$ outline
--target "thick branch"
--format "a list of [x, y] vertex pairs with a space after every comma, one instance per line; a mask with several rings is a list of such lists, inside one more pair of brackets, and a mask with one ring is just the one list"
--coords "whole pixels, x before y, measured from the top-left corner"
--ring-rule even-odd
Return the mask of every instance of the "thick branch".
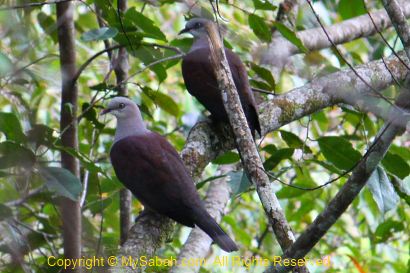
[[[71, 84], [76, 74], [76, 65], [75, 40], [73, 15], [74, 9], [71, 2], [62, 2], [57, 4], [57, 14], [58, 36], [62, 82], [60, 129], [62, 130], [68, 126], [73, 125], [62, 133], [61, 140], [63, 146], [78, 149], [78, 139], [76, 115], [77, 109], [77, 105], [78, 89], [76, 84]], [[79, 203], [62, 196], [59, 203], [60, 207], [62, 220], [64, 253], [65, 258], [72, 259], [78, 259], [81, 255], [81, 212]], [[67, 169], [79, 178], [79, 161], [67, 153], [61, 152], [61, 163], [62, 167]], [[65, 271], [76, 272], [82, 272], [79, 268]]]
[[407, 57], [410, 59], [410, 27], [407, 22], [406, 19], [406, 15], [404, 11], [396, 0], [383, 0], [383, 4], [396, 30], [403, 44]]
[[[127, 239], [129, 231], [132, 222], [131, 217], [132, 217], [131, 212], [132, 194], [130, 190], [125, 188], [120, 190], [120, 236], [121, 238], [120, 243], [123, 244]], [[129, 94], [128, 93], [127, 86], [125, 82], [128, 77], [129, 66], [127, 49], [124, 47], [119, 48], [117, 57], [112, 61], [114, 62], [113, 67], [115, 72], [117, 85], [119, 91], [119, 95], [125, 96]], [[118, 16], [122, 16], [122, 15], [127, 9], [127, 0], [118, 0]]]
[[219, 88], [223, 92], [221, 94], [231, 127], [235, 136], [235, 140], [240, 154], [244, 169], [251, 181], [255, 186], [263, 207], [275, 233], [279, 243], [284, 251], [294, 242], [294, 235], [286, 219], [267, 175], [263, 170], [263, 164], [258, 152], [241, 105], [238, 93], [235, 86], [225, 54], [224, 48], [217, 27], [213, 24], [208, 24], [207, 29], [210, 41], [211, 54], [211, 59]]
[[[330, 35], [331, 40], [336, 44], [341, 44], [352, 41], [356, 39], [373, 35], [377, 32], [375, 26], [376, 25], [377, 29], [382, 30], [391, 26], [391, 22], [385, 10], [379, 10], [371, 14], [375, 24], [371, 20], [367, 14], [353, 18], [325, 28]], [[275, 35], [267, 50], [262, 57], [261, 63], [281, 69], [286, 63], [290, 56], [300, 53], [300, 50], [294, 45], [280, 35]], [[331, 44], [324, 33], [323, 29], [319, 27], [298, 32], [297, 35], [308, 50], [313, 51], [331, 47]], [[410, 1], [403, 1], [402, 6], [403, 13], [406, 17], [410, 17]]]
[[[343, 102], [367, 111], [362, 100], [349, 99], [359, 94], [373, 97], [373, 95], [363, 83], [357, 79], [353, 72], [349, 70], [344, 70], [313, 80], [312, 82], [276, 97], [272, 100], [259, 105], [259, 113], [263, 135], [275, 130], [293, 121], [330, 106]], [[234, 147], [233, 139], [229, 136], [220, 134], [218, 130], [215, 130], [210, 122], [198, 122], [191, 130], [184, 148], [181, 153], [184, 163], [193, 177], [198, 177], [209, 162], [218, 156]], [[124, 253], [128, 253], [135, 256], [146, 255], [154, 255], [156, 250], [172, 232], [172, 226], [169, 220], [163, 217], [145, 215], [147, 216], [138, 218], [130, 233], [130, 237], [122, 249]], [[399, 80], [403, 80], [407, 72], [406, 68], [402, 66], [399, 60], [393, 56], [386, 60], [386, 65], [390, 68], [391, 74], [381, 60], [375, 61], [355, 68], [361, 75], [366, 77], [376, 90], [381, 90], [395, 83], [393, 77]], [[380, 110], [368, 106], [376, 115], [381, 115]], [[401, 59], [405, 56], [400, 53]]]
[[[325, 209], [314, 221], [300, 236], [296, 241], [284, 254], [284, 259], [287, 258], [301, 259], [309, 252], [346, 210], [356, 197], [367, 182], [370, 176], [384, 157], [395, 137], [399, 134], [403, 132], [403, 129], [389, 123], [381, 129], [373, 144], [367, 154], [357, 166], [348, 180], [337, 194]], [[264, 272], [267, 273], [281, 273], [289, 271], [292, 267], [271, 267]]]

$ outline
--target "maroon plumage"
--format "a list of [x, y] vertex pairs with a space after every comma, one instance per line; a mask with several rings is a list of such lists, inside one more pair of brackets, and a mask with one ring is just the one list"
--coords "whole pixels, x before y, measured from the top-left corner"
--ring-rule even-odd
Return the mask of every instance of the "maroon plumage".
[[191, 227], [198, 226], [205, 232], [224, 250], [228, 252], [237, 250], [237, 246], [208, 213], [205, 208], [197, 192], [193, 181], [176, 151], [165, 138], [154, 132], [148, 131], [144, 133], [125, 137], [115, 142], [111, 149], [110, 155], [111, 161], [118, 179], [146, 206], [184, 225]]
[[[189, 93], [199, 100], [211, 114], [212, 120], [217, 121], [228, 122], [228, 117], [223, 104], [221, 92], [218, 87], [217, 79], [214, 74], [210, 57], [210, 50], [206, 32], [203, 26], [212, 22], [208, 20], [200, 18], [196, 18], [189, 21], [185, 29], [180, 33], [189, 32], [196, 37], [192, 49], [183, 57], [182, 64], [182, 73], [186, 87]], [[261, 136], [261, 130], [258, 116], [256, 103], [248, 80], [248, 76], [244, 65], [238, 56], [229, 49], [225, 49], [225, 53], [227, 58], [235, 85], [238, 92], [244, 113], [253, 136], [255, 136], [255, 129]]]

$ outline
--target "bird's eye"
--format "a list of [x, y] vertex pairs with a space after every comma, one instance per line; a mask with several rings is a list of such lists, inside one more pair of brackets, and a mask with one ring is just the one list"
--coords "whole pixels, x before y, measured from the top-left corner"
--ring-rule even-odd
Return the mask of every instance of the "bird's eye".
[[125, 108], [125, 104], [124, 103], [120, 103], [119, 106], [120, 110], [121, 109]]
[[195, 23], [194, 27], [197, 28], [203, 27], [201, 26], [203, 25], [199, 22]]

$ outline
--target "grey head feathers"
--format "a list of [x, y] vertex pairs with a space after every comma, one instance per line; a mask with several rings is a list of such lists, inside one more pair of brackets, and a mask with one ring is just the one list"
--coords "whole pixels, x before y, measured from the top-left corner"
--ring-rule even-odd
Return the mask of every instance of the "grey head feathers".
[[114, 142], [119, 140], [128, 136], [144, 134], [150, 131], [146, 127], [141, 115], [141, 113], [137, 105], [131, 100], [127, 98], [123, 97], [115, 97], [108, 103], [107, 108], [103, 110], [102, 115], [109, 113], [115, 116], [117, 120], [117, 124]]
[[198, 39], [199, 38], [206, 37], [207, 34], [206, 29], [206, 24], [210, 24], [214, 23], [210, 20], [203, 18], [194, 18], [189, 20], [186, 24], [184, 29], [180, 31], [179, 35], [180, 34], [185, 33], [189, 33], [194, 36], [194, 38]]

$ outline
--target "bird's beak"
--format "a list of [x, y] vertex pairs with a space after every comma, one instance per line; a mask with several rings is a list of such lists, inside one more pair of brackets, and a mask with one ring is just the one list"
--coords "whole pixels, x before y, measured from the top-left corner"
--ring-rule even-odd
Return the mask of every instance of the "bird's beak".
[[100, 114], [101, 116], [106, 114], [112, 111], [110, 110], [112, 109], [107, 108], [103, 109], [103, 110]]
[[189, 28], [185, 28], [181, 30], [178, 34], [178, 35], [182, 35], [181, 34], [189, 32], [191, 30]]

